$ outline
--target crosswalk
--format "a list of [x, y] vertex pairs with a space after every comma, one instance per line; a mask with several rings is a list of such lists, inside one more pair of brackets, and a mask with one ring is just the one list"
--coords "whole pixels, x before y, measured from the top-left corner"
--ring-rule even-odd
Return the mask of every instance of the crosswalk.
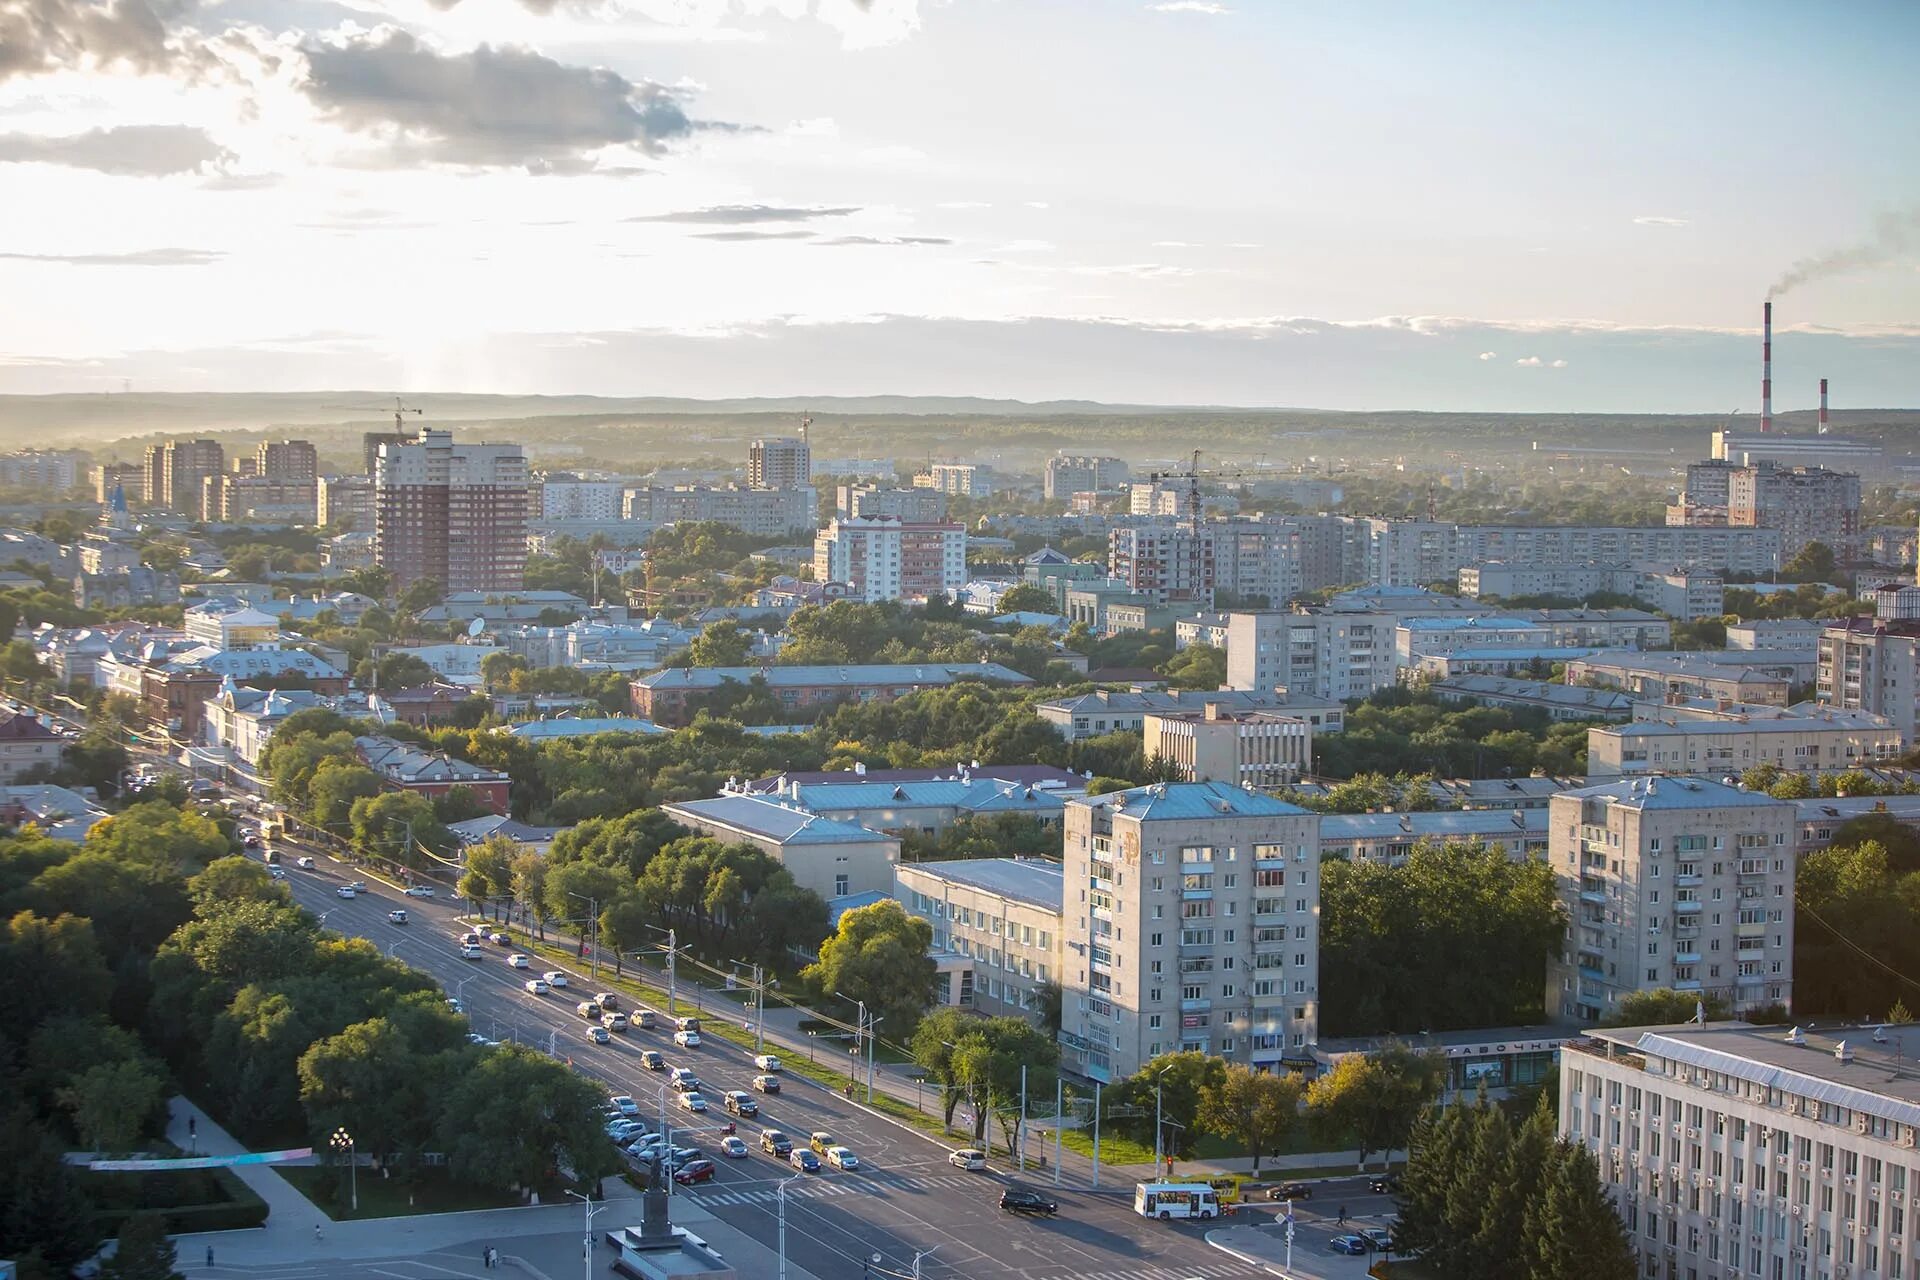
[[1198, 1264], [1183, 1264], [1178, 1269], [1160, 1268], [1149, 1268], [1096, 1272], [1071, 1272], [1073, 1280], [1194, 1280], [1197, 1276], [1210, 1280], [1239, 1280], [1268, 1274], [1261, 1269], [1246, 1263], [1234, 1262], [1209, 1262]]
[[[875, 1171], [860, 1175], [813, 1179], [791, 1187], [787, 1194], [789, 1200], [857, 1194], [871, 1195], [889, 1190], [920, 1193], [959, 1189], [978, 1190], [986, 1185], [978, 1175], [942, 1174], [909, 1175], [883, 1171]], [[776, 1199], [776, 1184], [769, 1182], [735, 1188], [711, 1184], [691, 1189], [687, 1193], [702, 1207], [770, 1204]]]

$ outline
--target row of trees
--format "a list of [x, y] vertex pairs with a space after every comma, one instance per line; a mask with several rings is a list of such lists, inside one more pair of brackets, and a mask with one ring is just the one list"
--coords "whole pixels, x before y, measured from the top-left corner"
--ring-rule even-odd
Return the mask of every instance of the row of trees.
[[487, 812], [472, 794], [461, 787], [434, 801], [414, 792], [388, 790], [356, 753], [355, 734], [371, 729], [320, 707], [294, 713], [277, 731], [263, 759], [263, 771], [272, 778], [274, 799], [300, 820], [350, 842], [364, 854], [386, 861], [411, 866], [422, 864], [421, 846], [442, 857], [451, 855], [459, 843], [446, 824]]
[[1577, 775], [1585, 772], [1586, 730], [1599, 722], [1553, 722], [1544, 710], [1450, 706], [1430, 694], [1397, 687], [1378, 691], [1348, 712], [1343, 733], [1316, 740], [1317, 768], [1325, 775], [1343, 778], [1366, 772], [1432, 772], [1444, 777], [1495, 777], [1505, 773], [1524, 775], [1538, 770], [1552, 775]]

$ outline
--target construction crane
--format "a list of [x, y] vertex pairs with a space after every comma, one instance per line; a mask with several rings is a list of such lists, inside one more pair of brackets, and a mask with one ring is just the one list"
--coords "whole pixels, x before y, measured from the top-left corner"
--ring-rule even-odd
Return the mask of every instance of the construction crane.
[[383, 413], [392, 412], [394, 420], [394, 430], [396, 435], [405, 435], [403, 420], [406, 414], [422, 415], [424, 411], [420, 408], [406, 405], [401, 397], [397, 395], [393, 397], [393, 405], [390, 410], [386, 405], [327, 405], [323, 408], [359, 412], [377, 411]]
[[1190, 535], [1190, 585], [1196, 605], [1201, 601], [1205, 576], [1202, 544], [1199, 536], [1202, 525], [1202, 511], [1200, 484], [1202, 479], [1241, 479], [1250, 474], [1246, 468], [1230, 467], [1201, 468], [1200, 464], [1201, 450], [1194, 449], [1186, 470], [1150, 473], [1149, 480], [1153, 483], [1185, 481], [1187, 498], [1179, 518]]

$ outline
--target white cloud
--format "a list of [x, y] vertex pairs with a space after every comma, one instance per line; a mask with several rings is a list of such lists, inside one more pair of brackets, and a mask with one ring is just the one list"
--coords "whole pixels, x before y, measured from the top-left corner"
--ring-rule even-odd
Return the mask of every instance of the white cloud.
[[1230, 8], [1213, 0], [1162, 0], [1147, 6], [1150, 11], [1164, 13], [1189, 13], [1210, 16], [1223, 16], [1234, 12]]
[[1567, 367], [1568, 362], [1564, 359], [1556, 359], [1551, 362], [1551, 367], [1557, 369], [1562, 369]]
[[1517, 359], [1515, 363], [1521, 367], [1535, 368], [1543, 366], [1544, 362], [1538, 356], [1529, 356]]
[[1482, 351], [1477, 358], [1481, 361], [1491, 361], [1497, 357], [1497, 352], [1491, 351]]
[[1633, 222], [1637, 225], [1662, 228], [1678, 228], [1690, 225], [1690, 219], [1669, 216], [1653, 215], [1635, 216]]

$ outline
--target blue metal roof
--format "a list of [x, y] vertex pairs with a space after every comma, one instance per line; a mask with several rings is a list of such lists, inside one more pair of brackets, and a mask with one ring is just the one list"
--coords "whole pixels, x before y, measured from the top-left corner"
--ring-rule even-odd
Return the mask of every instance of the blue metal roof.
[[1282, 816], [1311, 815], [1311, 810], [1224, 782], [1212, 781], [1197, 783], [1163, 783], [1134, 788], [1074, 802], [1112, 808], [1140, 821], [1218, 819], [1254, 816]]
[[1028, 858], [991, 858], [920, 862], [898, 867], [897, 874], [942, 880], [989, 892], [1054, 911], [1062, 911], [1064, 902], [1064, 872], [1061, 864], [1044, 859]]
[[708, 799], [672, 803], [662, 807], [670, 814], [684, 814], [693, 819], [787, 844], [894, 842], [894, 838], [853, 823], [823, 817], [761, 797], [729, 795]]
[[1640, 809], [1687, 809], [1720, 808], [1760, 805], [1789, 805], [1788, 801], [1778, 800], [1760, 792], [1749, 791], [1703, 777], [1648, 776], [1577, 789], [1563, 794], [1584, 799], [1605, 799], [1612, 803]]

